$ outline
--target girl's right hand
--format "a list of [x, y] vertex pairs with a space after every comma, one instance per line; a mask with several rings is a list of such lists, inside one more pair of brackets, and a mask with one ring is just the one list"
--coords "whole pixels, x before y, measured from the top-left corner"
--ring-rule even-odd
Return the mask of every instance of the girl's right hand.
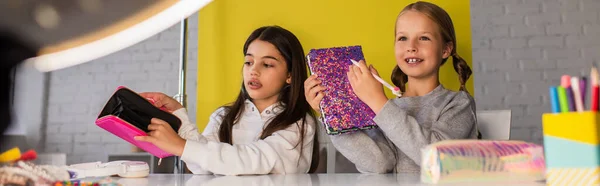
[[321, 81], [317, 79], [317, 75], [312, 74], [304, 83], [305, 93], [306, 100], [315, 111], [320, 111], [320, 107], [319, 105], [324, 96], [324, 94], [323, 90], [326, 88], [320, 85]]
[[149, 98], [153, 100], [153, 105], [158, 108], [165, 107], [169, 112], [173, 112], [183, 107], [180, 103], [171, 97], [159, 92], [143, 92], [145, 93], [140, 93], [141, 96], [148, 99]]

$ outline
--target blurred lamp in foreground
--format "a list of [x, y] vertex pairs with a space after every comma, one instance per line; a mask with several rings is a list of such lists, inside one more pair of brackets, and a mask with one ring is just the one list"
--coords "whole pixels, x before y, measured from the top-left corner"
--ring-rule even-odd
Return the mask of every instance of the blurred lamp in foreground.
[[13, 81], [10, 75], [16, 66], [22, 62], [31, 63], [39, 70], [45, 72], [65, 68], [90, 61], [123, 49], [148, 38], [178, 23], [208, 4], [212, 0], [62, 0], [58, 1], [36, 0], [0, 0], [0, 134], [3, 134], [10, 123], [10, 114], [11, 110], [10, 97]]

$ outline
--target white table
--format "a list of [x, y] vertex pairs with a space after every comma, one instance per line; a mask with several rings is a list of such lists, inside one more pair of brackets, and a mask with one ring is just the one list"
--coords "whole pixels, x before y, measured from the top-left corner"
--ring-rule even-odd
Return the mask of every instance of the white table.
[[[177, 174], [152, 174], [145, 178], [123, 178], [113, 177], [117, 182], [125, 186], [196, 186], [200, 185], [207, 186], [234, 186], [238, 185], [261, 186], [277, 186], [281, 185], [304, 186], [315, 186], [352, 185], [356, 186], [363, 185], [367, 186], [404, 185], [429, 185], [420, 182], [419, 174], [304, 174], [282, 175], [239, 176], [223, 176], [207, 175]], [[505, 182], [478, 182], [466, 183], [444, 184], [437, 184], [440, 185], [499, 185], [528, 185], [543, 186], [546, 184], [542, 182], [519, 183], [511, 182], [508, 178]], [[93, 178], [89, 179], [84, 179], [84, 181], [91, 181], [101, 179], [99, 178]]]

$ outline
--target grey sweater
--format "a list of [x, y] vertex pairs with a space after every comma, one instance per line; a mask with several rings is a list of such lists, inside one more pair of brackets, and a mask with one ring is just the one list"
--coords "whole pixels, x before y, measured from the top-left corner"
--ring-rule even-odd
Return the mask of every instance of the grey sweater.
[[389, 100], [373, 120], [380, 128], [330, 136], [333, 144], [339, 152], [355, 164], [358, 170], [365, 173], [412, 172], [420, 172], [421, 149], [429, 144], [448, 139], [476, 139], [478, 134], [475, 111], [475, 102], [468, 93], [463, 91], [455, 92], [445, 89], [441, 84], [431, 92], [423, 96], [398, 98]]

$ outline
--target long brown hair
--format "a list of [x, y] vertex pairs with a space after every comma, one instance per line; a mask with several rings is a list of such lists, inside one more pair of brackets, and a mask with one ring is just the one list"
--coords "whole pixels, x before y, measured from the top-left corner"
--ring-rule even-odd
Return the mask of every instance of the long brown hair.
[[[450, 53], [453, 59], [453, 66], [459, 77], [461, 91], [467, 91], [465, 85], [472, 73], [471, 69], [463, 58], [458, 55], [456, 51], [456, 44], [457, 46], [455, 31], [451, 18], [445, 10], [434, 4], [428, 2], [418, 1], [407, 6], [399, 13], [398, 18], [407, 11], [413, 10], [421, 13], [427, 16], [439, 26], [441, 35], [445, 44], [451, 43], [453, 46], [451, 53]], [[391, 78], [392, 82], [401, 89], [402, 92], [405, 92], [405, 84], [407, 83], [408, 79], [407, 75], [396, 65], [392, 73]], [[442, 60], [442, 66], [447, 61], [447, 57]]]
[[[243, 55], [246, 55], [249, 45], [257, 39], [263, 41], [268, 42], [275, 46], [284, 58], [287, 65], [287, 70], [291, 75], [291, 83], [282, 88], [277, 101], [285, 104], [283, 111], [272, 119], [263, 130], [259, 139], [264, 139], [276, 132], [285, 129], [294, 124], [298, 125], [300, 132], [300, 140], [294, 148], [297, 148], [300, 144], [300, 155], [303, 151], [304, 141], [306, 131], [307, 119], [310, 119], [316, 122], [315, 117], [304, 95], [304, 88], [303, 83], [307, 78], [307, 67], [303, 48], [298, 39], [294, 34], [287, 30], [278, 26], [267, 26], [259, 28], [252, 32], [246, 41], [243, 48]], [[236, 99], [232, 104], [225, 106], [225, 113], [218, 132], [220, 142], [233, 144], [232, 133], [233, 126], [235, 125], [244, 111], [246, 99], [251, 99], [247, 93], [242, 81], [241, 89]], [[316, 138], [318, 135], [315, 130], [313, 145], [313, 165], [318, 164], [318, 156], [315, 156], [318, 145]], [[312, 170], [315, 166], [311, 166]]]

